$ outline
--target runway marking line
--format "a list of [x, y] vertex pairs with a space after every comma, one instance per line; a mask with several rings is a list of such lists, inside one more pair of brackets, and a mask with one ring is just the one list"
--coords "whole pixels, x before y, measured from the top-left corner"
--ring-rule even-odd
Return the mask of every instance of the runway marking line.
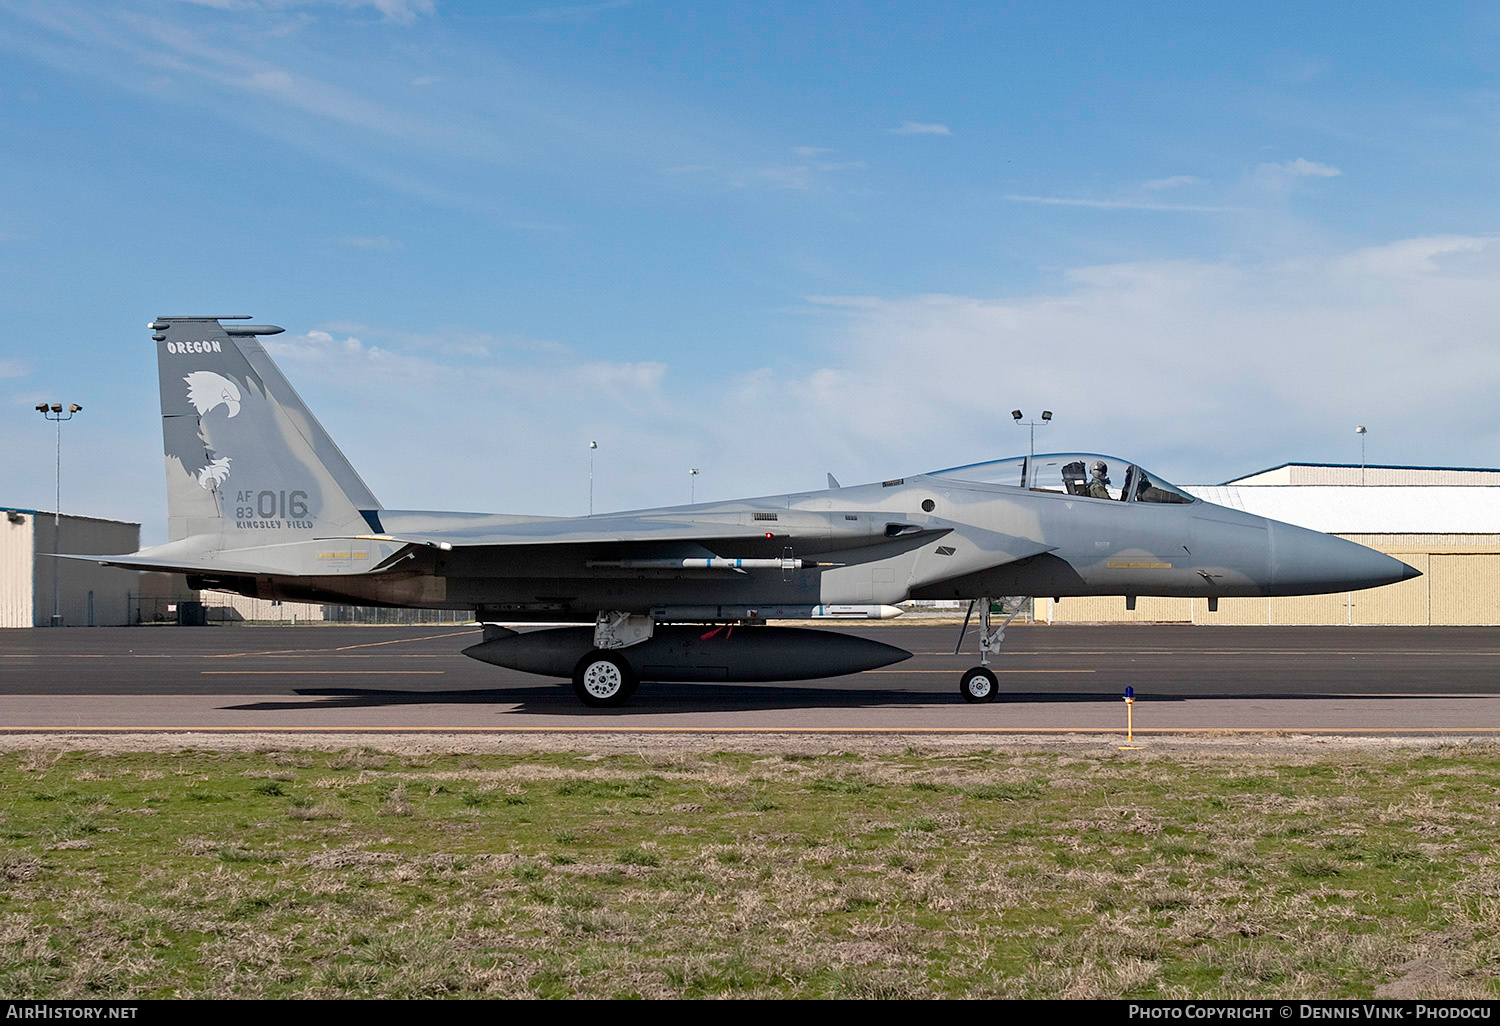
[[288, 676], [293, 675], [356, 675], [360, 676], [381, 675], [444, 675], [446, 671], [386, 670], [266, 670], [262, 671], [252, 670], [200, 670], [200, 675], [231, 675], [235, 676], [256, 675]]
[[[1100, 671], [1094, 669], [1052, 669], [1048, 668], [1030, 669], [998, 669], [990, 667], [991, 671], [997, 674], [1092, 674]], [[899, 670], [877, 669], [862, 672], [869, 673], [902, 674], [950, 674], [956, 672], [951, 669], [907, 669]]]
[[345, 651], [360, 648], [375, 647], [394, 644], [454, 637], [459, 637], [471, 634], [482, 633], [482, 630], [475, 630], [471, 629], [449, 633], [412, 638], [393, 639], [386, 641], [343, 646], [333, 649], [333, 651]]
[[[1017, 648], [1001, 648], [999, 658], [1017, 657], [1098, 656], [1102, 655], [1119, 656], [1157, 655], [1182, 657], [1203, 656], [1273, 655], [1376, 656], [1399, 656], [1422, 657], [1454, 655], [1454, 650], [1386, 649], [1371, 648], [1367, 649], [1341, 650], [1324, 649], [1312, 650], [1270, 649], [1204, 650], [1187, 648], [1163, 649], [1104, 648], [1083, 650], [1073, 649], [1025, 649]], [[1500, 649], [1466, 649], [1459, 653], [1465, 657], [1473, 655], [1500, 655]], [[954, 657], [952, 650], [932, 651], [913, 651], [913, 655]]]
[[[923, 734], [1026, 735], [1084, 734], [1091, 735], [1119, 735], [1118, 728], [1091, 727], [1017, 728], [985, 727], [809, 727], [787, 726], [698, 727], [690, 726], [597, 726], [386, 727], [374, 726], [332, 727], [294, 726], [256, 727], [168, 727], [79, 727], [0, 726], [0, 734], [73, 733], [164, 733], [177, 734], [210, 733], [234, 734], [279, 733], [335, 734], [493, 734], [532, 733], [549, 734], [640, 733], [669, 734]], [[1284, 734], [1288, 735], [1449, 734], [1500, 734], [1500, 727], [1331, 728], [1262, 727], [1183, 727], [1179, 728], [1137, 728], [1135, 733], [1162, 736], [1178, 734]]]
[[475, 630], [463, 630], [448, 633], [410, 638], [391, 639], [387, 641], [335, 647], [331, 649], [310, 648], [277, 650], [258, 652], [241, 652], [210, 655], [209, 658], [241, 658], [253, 656], [278, 655], [294, 655], [346, 651], [352, 649], [453, 637], [483, 632]]

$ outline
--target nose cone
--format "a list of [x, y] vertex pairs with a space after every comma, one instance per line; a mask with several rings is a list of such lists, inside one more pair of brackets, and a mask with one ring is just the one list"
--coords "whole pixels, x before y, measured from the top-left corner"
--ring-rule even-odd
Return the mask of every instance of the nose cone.
[[1273, 593], [1287, 595], [1324, 593], [1365, 589], [1399, 582], [1420, 576], [1419, 571], [1401, 561], [1370, 548], [1333, 536], [1279, 522], [1271, 522]]

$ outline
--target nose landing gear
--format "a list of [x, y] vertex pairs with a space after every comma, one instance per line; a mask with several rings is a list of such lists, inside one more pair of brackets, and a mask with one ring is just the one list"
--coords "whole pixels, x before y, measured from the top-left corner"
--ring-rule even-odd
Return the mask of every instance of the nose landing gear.
[[[976, 600], [980, 608], [979, 640], [980, 664], [966, 671], [960, 679], [959, 690], [966, 702], [974, 703], [994, 701], [998, 694], [998, 678], [988, 667], [990, 654], [996, 651], [1003, 640], [1005, 629], [1020, 612], [1022, 597], [1014, 597], [1015, 608], [998, 627], [992, 627], [991, 600], [987, 595]], [[960, 653], [969, 622], [974, 610], [975, 602], [971, 602], [955, 651], [955, 655]]]

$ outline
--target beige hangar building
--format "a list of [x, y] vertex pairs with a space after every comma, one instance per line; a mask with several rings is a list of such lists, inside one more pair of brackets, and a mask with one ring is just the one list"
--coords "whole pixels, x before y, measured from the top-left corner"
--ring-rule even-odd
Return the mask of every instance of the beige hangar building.
[[49, 626], [56, 612], [61, 626], [119, 626], [135, 622], [143, 576], [137, 572], [100, 566], [93, 562], [51, 558], [53, 552], [112, 554], [134, 552], [139, 546], [139, 524], [65, 514], [57, 519], [51, 512], [0, 507], [0, 614], [0, 627]]
[[1140, 597], [1129, 611], [1123, 598], [1036, 598], [1035, 618], [1043, 623], [1156, 622], [1228, 625], [1500, 625], [1500, 469], [1338, 465], [1289, 463], [1215, 486], [1184, 486], [1184, 490], [1207, 501], [1342, 537], [1391, 555], [1423, 572], [1421, 577], [1381, 588], [1322, 596], [1220, 599], [1217, 611], [1209, 611], [1207, 599]]

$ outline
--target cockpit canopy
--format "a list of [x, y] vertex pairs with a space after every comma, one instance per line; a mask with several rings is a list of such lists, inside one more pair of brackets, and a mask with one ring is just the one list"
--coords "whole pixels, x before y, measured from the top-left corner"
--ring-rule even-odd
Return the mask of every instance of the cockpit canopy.
[[936, 472], [929, 476], [1010, 486], [1105, 500], [1154, 503], [1187, 504], [1197, 500], [1171, 484], [1133, 464], [1108, 455], [1069, 453], [1065, 454], [1046, 454], [975, 464]]

